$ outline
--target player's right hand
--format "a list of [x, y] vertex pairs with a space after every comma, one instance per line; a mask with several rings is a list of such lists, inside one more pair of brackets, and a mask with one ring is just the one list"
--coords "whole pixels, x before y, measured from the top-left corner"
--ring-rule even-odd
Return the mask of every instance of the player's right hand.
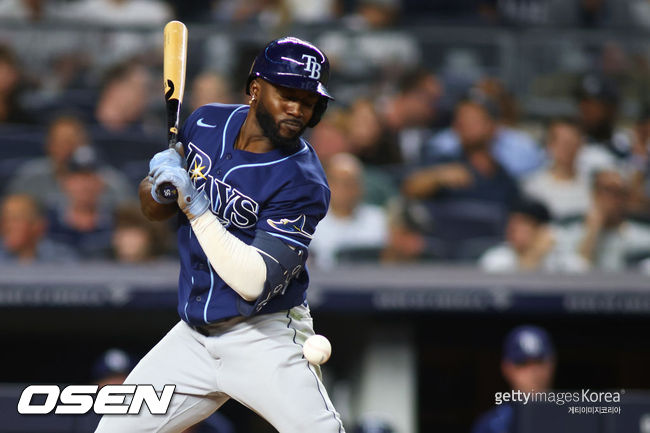
[[[182, 143], [178, 142], [174, 148], [169, 148], [163, 151], [156, 153], [150, 161], [149, 164], [149, 172], [148, 174], [152, 180], [157, 170], [163, 167], [176, 167], [185, 168], [185, 161], [182, 156]], [[169, 204], [175, 202], [175, 200], [161, 196], [156, 189], [152, 188], [152, 196], [157, 203], [164, 204]]]

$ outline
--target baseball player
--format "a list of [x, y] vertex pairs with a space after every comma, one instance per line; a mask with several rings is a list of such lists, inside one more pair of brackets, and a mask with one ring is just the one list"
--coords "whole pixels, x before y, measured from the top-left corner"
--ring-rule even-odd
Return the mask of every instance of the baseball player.
[[[210, 415], [231, 397], [260, 414], [282, 433], [326, 433], [345, 432], [342, 423], [323, 386], [318, 367], [311, 366], [302, 356], [302, 343], [314, 333], [305, 294], [309, 280], [305, 262], [313, 232], [328, 209], [330, 193], [322, 167], [312, 147], [301, 136], [306, 127], [316, 126], [331, 97], [326, 88], [329, 72], [329, 60], [316, 46], [291, 36], [270, 42], [253, 62], [245, 91], [250, 97], [249, 105], [203, 105], [188, 117], [179, 134], [181, 146], [158, 153], [151, 159], [149, 176], [142, 181], [139, 193], [144, 214], [155, 221], [178, 215], [178, 243], [181, 266], [179, 280], [178, 311], [181, 321], [138, 363], [124, 383], [177, 386], [167, 415], [152, 415], [144, 408], [139, 415], [104, 416], [96, 432], [179, 432]], [[172, 183], [178, 191], [178, 201], [169, 203], [157, 192], [164, 183]]]

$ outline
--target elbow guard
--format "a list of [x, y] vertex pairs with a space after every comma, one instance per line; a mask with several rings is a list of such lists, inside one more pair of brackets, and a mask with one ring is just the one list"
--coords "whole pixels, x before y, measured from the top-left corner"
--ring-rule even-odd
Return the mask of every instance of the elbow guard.
[[247, 302], [243, 299], [239, 301], [238, 310], [244, 316], [250, 316], [260, 312], [274, 297], [284, 294], [292, 279], [299, 275], [303, 268], [306, 257], [305, 253], [302, 249], [290, 247], [279, 239], [263, 231], [258, 230], [251, 246], [257, 249], [263, 260], [266, 266], [266, 279], [262, 293], [254, 302]]

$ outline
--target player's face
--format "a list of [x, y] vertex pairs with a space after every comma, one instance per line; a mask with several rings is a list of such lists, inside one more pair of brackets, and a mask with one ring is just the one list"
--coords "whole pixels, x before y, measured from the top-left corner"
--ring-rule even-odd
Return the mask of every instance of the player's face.
[[256, 117], [264, 133], [276, 147], [292, 147], [296, 146], [300, 137], [312, 116], [320, 96], [308, 91], [278, 86], [260, 80], [261, 84], [258, 96], [259, 100], [256, 107]]
[[538, 361], [532, 360], [522, 364], [514, 364], [510, 362], [504, 361], [502, 365], [502, 371], [506, 380], [514, 390], [520, 390], [525, 392], [538, 391], [544, 391], [549, 389], [552, 385], [555, 369], [555, 360], [542, 360]]

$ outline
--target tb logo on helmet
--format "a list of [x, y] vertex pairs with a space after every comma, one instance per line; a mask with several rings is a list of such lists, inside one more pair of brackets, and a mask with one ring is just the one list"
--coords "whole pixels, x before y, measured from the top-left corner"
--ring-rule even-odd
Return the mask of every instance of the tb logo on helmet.
[[320, 79], [321, 73], [321, 66], [316, 57], [311, 55], [303, 54], [302, 59], [306, 61], [305, 71], [310, 72], [310, 76], [309, 77], [316, 80]]

